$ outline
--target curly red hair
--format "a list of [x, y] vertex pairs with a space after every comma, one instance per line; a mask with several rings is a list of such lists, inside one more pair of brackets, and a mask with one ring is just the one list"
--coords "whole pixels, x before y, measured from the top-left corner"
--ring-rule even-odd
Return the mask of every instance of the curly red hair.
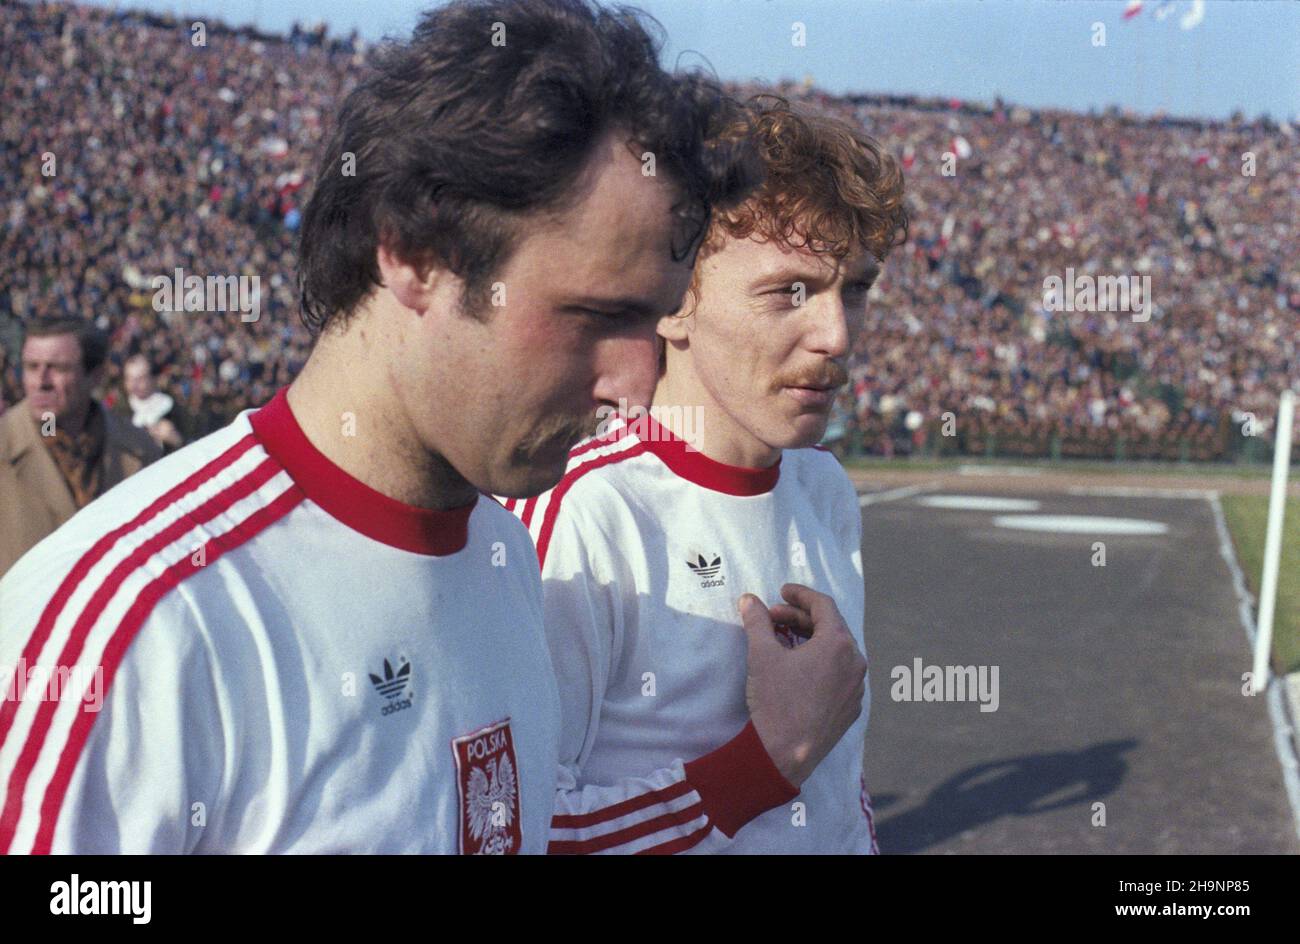
[[882, 262], [891, 250], [907, 241], [908, 217], [904, 204], [904, 179], [898, 162], [876, 140], [847, 121], [792, 105], [780, 96], [763, 94], [749, 99], [723, 134], [727, 137], [748, 136], [758, 150], [766, 174], [762, 184], [738, 209], [715, 213], [699, 254], [700, 260], [720, 248], [727, 238], [773, 240], [841, 258], [864, 248]]

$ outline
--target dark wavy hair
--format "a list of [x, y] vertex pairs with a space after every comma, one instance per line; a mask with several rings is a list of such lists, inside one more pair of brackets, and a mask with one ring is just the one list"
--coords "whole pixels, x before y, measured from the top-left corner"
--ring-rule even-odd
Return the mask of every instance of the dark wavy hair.
[[[346, 97], [323, 152], [301, 228], [299, 286], [303, 321], [314, 333], [344, 321], [381, 281], [376, 254], [380, 244], [422, 271], [439, 264], [465, 280], [465, 308], [472, 311], [532, 218], [561, 210], [596, 143], [611, 129], [626, 132], [632, 144], [655, 155], [656, 173], [665, 173], [680, 191], [672, 254], [686, 259], [707, 230], [711, 208], [736, 206], [760, 179], [761, 171], [749, 142], [718, 136], [734, 120], [735, 106], [710, 78], [698, 75], [671, 76], [658, 64], [662, 38], [651, 34], [645, 14], [627, 7], [605, 8], [584, 0], [460, 0], [423, 15], [410, 40], [380, 49], [370, 74]], [[355, 175], [342, 173], [347, 154], [354, 155]]]

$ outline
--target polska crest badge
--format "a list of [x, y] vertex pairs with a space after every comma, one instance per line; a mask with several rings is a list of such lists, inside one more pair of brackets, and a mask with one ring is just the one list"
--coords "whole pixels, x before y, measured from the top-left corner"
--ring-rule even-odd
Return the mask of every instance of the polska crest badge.
[[519, 780], [509, 717], [499, 722], [453, 740], [452, 744], [457, 766], [461, 805], [460, 850], [462, 854], [518, 854], [522, 840], [520, 822]]

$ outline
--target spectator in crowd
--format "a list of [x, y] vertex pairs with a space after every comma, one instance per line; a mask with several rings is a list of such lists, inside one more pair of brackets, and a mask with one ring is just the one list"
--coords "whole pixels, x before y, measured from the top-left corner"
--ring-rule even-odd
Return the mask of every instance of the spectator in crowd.
[[102, 378], [107, 349], [105, 334], [81, 319], [48, 319], [28, 325], [21, 351], [22, 383], [25, 398], [0, 417], [0, 575], [78, 510], [159, 456], [159, 449], [146, 433], [122, 422], [92, 396]]
[[146, 356], [137, 354], [127, 359], [123, 368], [125, 400], [118, 401], [120, 412], [128, 418], [134, 427], [146, 430], [164, 453], [172, 451], [184, 444], [184, 432], [189, 428], [183, 410], [173, 397], [157, 388], [153, 369]]

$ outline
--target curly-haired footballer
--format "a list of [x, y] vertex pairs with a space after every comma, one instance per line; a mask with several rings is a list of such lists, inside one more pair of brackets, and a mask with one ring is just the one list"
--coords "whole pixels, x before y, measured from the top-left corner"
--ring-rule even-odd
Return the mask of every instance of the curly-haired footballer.
[[[652, 418], [632, 409], [606, 433], [573, 449], [562, 483], [538, 499], [508, 503], [529, 527], [542, 561], [547, 632], [560, 684], [563, 770], [549, 845], [552, 853], [642, 852], [865, 853], [877, 851], [861, 759], [869, 705], [863, 648], [864, 595], [860, 512], [854, 488], [831, 453], [813, 448], [823, 435], [872, 283], [891, 248], [907, 237], [901, 174], [895, 162], [874, 140], [842, 121], [797, 109], [774, 97], [759, 97], [731, 130], [756, 142], [767, 172], [762, 188], [738, 209], [714, 216], [684, 308], [658, 322], [664, 350]], [[781, 685], [755, 684], [781, 673]]]

